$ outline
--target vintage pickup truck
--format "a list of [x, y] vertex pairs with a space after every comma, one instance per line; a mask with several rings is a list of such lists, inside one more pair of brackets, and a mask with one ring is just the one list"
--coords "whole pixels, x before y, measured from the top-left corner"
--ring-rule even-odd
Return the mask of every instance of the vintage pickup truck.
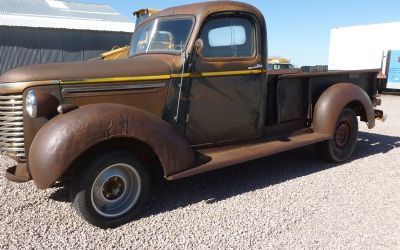
[[63, 184], [69, 186], [73, 206], [82, 217], [92, 224], [103, 228], [116, 227], [137, 217], [149, 196], [151, 183], [148, 172], [148, 163], [157, 160], [167, 180], [175, 180], [308, 145], [317, 144], [317, 152], [327, 160], [338, 163], [349, 159], [357, 145], [358, 117], [372, 129], [377, 119], [384, 119], [383, 112], [374, 108], [380, 104], [379, 94], [386, 84], [386, 79], [379, 69], [361, 71], [308, 74], [295, 71], [267, 71], [267, 37], [265, 20], [259, 10], [247, 4], [229, 1], [214, 1], [166, 9], [151, 17], [139, 26], [133, 35], [129, 58], [118, 60], [36, 65], [11, 70], [0, 77], [0, 130], [1, 152], [17, 160], [18, 164], [6, 171], [6, 177], [13, 182], [33, 181], [40, 190]]

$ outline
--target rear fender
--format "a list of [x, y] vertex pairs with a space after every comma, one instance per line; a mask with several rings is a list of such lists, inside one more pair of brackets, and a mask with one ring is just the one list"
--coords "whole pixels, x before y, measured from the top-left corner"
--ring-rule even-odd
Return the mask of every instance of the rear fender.
[[339, 83], [328, 88], [321, 96], [317, 102], [314, 113], [312, 126], [315, 132], [325, 134], [333, 135], [336, 128], [336, 123], [338, 118], [344, 108], [355, 102], [360, 103], [365, 113], [363, 115], [367, 122], [368, 128], [372, 129], [375, 125], [375, 114], [373, 105], [369, 96], [363, 89], [356, 85], [348, 83]]
[[50, 121], [39, 130], [32, 143], [29, 153], [29, 168], [33, 179], [38, 188], [43, 189], [48, 188], [62, 176], [80, 156], [95, 145], [110, 139], [117, 138], [133, 138], [142, 142], [149, 146], [155, 153], [161, 162], [166, 176], [174, 174], [187, 169], [194, 163], [194, 155], [192, 150], [188, 144], [180, 135], [176, 134], [172, 127], [167, 123], [158, 117], [145, 111], [129, 106], [117, 104], [94, 104], [81, 107], [66, 114], [60, 115]]

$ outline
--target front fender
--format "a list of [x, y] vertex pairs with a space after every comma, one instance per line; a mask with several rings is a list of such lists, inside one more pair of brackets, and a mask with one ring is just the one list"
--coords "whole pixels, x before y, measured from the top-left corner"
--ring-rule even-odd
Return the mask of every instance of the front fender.
[[351, 103], [356, 101], [362, 105], [367, 119], [368, 128], [372, 129], [375, 125], [375, 117], [374, 108], [369, 96], [363, 89], [356, 85], [348, 83], [339, 83], [328, 88], [321, 96], [317, 102], [314, 113], [313, 120], [313, 128], [315, 132], [325, 134], [333, 135], [336, 128], [336, 123], [343, 109]]
[[121, 137], [134, 138], [150, 146], [159, 158], [163, 166], [166, 175], [170, 175], [189, 168], [194, 163], [194, 156], [193, 152], [188, 144], [180, 135], [176, 134], [170, 125], [158, 117], [145, 111], [129, 106], [117, 104], [94, 104], [81, 107], [64, 115], [60, 115], [50, 121], [39, 130], [32, 143], [29, 153], [29, 168], [33, 179], [37, 187], [41, 189], [48, 188], [63, 175], [78, 157], [93, 146], [105, 140], [117, 137]]

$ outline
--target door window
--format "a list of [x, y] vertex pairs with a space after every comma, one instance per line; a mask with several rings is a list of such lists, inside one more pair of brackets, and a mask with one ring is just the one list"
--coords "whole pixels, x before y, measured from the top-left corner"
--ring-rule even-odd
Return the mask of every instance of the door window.
[[205, 57], [213, 58], [224, 57], [253, 57], [255, 50], [255, 31], [251, 21], [245, 18], [231, 17], [226, 17], [222, 18], [218, 18], [208, 21], [203, 28], [201, 35], [204, 44], [203, 55]]

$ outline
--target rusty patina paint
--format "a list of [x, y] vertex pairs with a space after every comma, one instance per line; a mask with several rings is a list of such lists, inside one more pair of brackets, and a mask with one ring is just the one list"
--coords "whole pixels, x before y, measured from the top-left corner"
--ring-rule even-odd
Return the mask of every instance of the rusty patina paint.
[[101, 142], [113, 138], [124, 138], [129, 137], [134, 138], [150, 146], [154, 151], [160, 160], [165, 170], [166, 175], [177, 173], [190, 167], [194, 162], [194, 157], [193, 152], [185, 140], [175, 133], [171, 126], [156, 116], [142, 110], [124, 105], [114, 104], [97, 104], [95, 105], [87, 105], [64, 115], [60, 115], [55, 118], [44, 126], [36, 135], [31, 145], [29, 157], [29, 163], [30, 169], [33, 179], [38, 187], [42, 189], [50, 187], [56, 180], [62, 176], [75, 159], [88, 149]]
[[319, 99], [315, 107], [313, 125], [314, 131], [319, 133], [333, 135], [336, 128], [336, 122], [340, 114], [345, 107], [353, 102], [358, 102], [361, 104], [367, 118], [368, 128], [372, 129], [375, 125], [375, 115], [373, 106], [369, 96], [368, 96], [366, 92], [356, 85], [347, 83], [340, 83], [332, 86], [325, 91]]

